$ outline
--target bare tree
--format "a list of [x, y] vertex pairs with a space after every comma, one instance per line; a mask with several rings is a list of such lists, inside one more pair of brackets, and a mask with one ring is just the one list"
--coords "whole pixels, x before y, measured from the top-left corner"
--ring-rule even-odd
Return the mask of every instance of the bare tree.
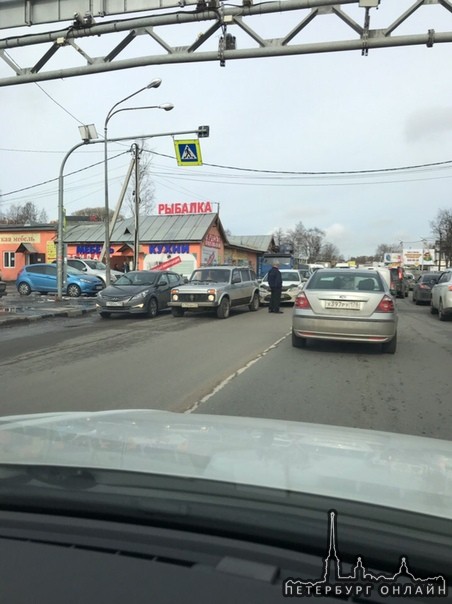
[[[153, 212], [155, 205], [154, 199], [155, 187], [152, 178], [151, 166], [152, 162], [152, 153], [144, 141], [141, 141], [141, 147], [139, 153], [139, 213], [142, 215], [149, 215]], [[132, 177], [126, 196], [125, 205], [125, 213], [128, 215], [135, 215], [135, 179]]]
[[332, 263], [337, 262], [340, 258], [340, 252], [337, 246], [329, 242], [324, 242], [321, 247], [320, 252], [318, 259], [319, 261]]
[[12, 204], [9, 208], [5, 215], [6, 221], [13, 224], [25, 224], [29, 222], [38, 222], [38, 213], [39, 211], [36, 205], [32, 202], [27, 202], [24, 204]]
[[272, 235], [274, 239], [275, 243], [275, 245], [280, 249], [282, 245], [284, 245], [286, 238], [286, 234], [282, 228], [278, 228]]
[[435, 220], [430, 223], [433, 232], [437, 239], [436, 244], [440, 257], [440, 263], [442, 258], [444, 258], [446, 267], [451, 266], [452, 260], [452, 210], [440, 209]]
[[45, 209], [42, 209], [39, 213], [38, 218], [38, 222], [42, 224], [44, 224], [48, 222], [48, 217], [47, 213]]
[[400, 251], [400, 244], [396, 244], [394, 243], [390, 244], [384, 243], [382, 243], [378, 245], [376, 249], [375, 256], [377, 260], [382, 261], [384, 257], [384, 254], [389, 253], [394, 253]]
[[[89, 216], [93, 222], [99, 221], [103, 221], [105, 218], [105, 207], [102, 206], [98, 207], [88, 207], [72, 212], [72, 216]], [[113, 216], [115, 210], [109, 209], [109, 215], [110, 221]], [[123, 219], [122, 214], [118, 218]]]

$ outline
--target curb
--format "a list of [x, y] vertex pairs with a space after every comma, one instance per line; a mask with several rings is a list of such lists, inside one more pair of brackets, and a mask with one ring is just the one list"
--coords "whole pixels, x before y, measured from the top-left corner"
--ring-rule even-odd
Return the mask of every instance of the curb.
[[38, 315], [21, 316], [13, 315], [7, 316], [0, 318], [0, 327], [21, 323], [29, 323], [36, 322], [43, 319], [59, 317], [66, 318], [70, 318], [79, 317], [96, 311], [96, 308], [87, 308], [85, 309], [66, 309], [44, 312]]

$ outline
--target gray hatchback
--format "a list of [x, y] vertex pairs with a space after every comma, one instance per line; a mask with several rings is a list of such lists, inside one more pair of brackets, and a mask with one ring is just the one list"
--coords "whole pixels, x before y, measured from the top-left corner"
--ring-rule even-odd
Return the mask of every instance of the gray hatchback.
[[329, 340], [380, 344], [383, 352], [395, 353], [397, 344], [397, 312], [394, 300], [386, 283], [378, 271], [364, 270], [320, 269], [314, 273], [296, 299], [293, 310], [292, 335], [292, 344], [296, 347], [305, 347], [308, 340]]
[[431, 299], [432, 295], [432, 290], [433, 286], [437, 283], [441, 274], [440, 272], [429, 272], [423, 274], [419, 276], [414, 285], [413, 290], [412, 297], [412, 301], [417, 305], [422, 304], [420, 303], [430, 304]]

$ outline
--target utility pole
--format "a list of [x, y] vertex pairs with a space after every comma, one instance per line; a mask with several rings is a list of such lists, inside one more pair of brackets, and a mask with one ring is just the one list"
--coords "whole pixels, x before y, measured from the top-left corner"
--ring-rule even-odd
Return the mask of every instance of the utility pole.
[[135, 177], [135, 219], [134, 242], [134, 270], [139, 270], [139, 223], [140, 201], [140, 178], [139, 169], [140, 149], [137, 143], [135, 143], [131, 146], [134, 148]]

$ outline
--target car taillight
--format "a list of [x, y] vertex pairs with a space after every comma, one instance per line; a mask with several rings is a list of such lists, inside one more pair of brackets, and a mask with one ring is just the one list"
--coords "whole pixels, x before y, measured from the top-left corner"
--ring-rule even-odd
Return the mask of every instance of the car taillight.
[[401, 280], [403, 279], [403, 271], [400, 267], [398, 270], [398, 279]]
[[295, 307], [299, 309], [310, 309], [311, 307], [306, 295], [303, 291], [296, 297], [295, 302]]
[[452, 285], [449, 285], [447, 289], [450, 291], [452, 291]]
[[384, 295], [377, 307], [375, 312], [388, 312], [386, 313], [394, 312], [395, 308], [394, 302], [393, 298], [387, 295]]

